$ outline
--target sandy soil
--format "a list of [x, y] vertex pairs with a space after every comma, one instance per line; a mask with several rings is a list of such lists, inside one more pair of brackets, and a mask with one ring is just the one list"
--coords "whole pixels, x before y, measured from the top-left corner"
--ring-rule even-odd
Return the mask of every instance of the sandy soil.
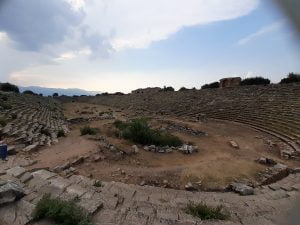
[[[273, 137], [240, 124], [220, 121], [197, 122], [197, 123], [179, 120], [176, 118], [165, 118], [161, 121], [155, 120], [151, 120], [151, 125], [155, 127], [164, 126], [166, 120], [170, 121], [174, 123], [184, 124], [191, 128], [207, 132], [208, 136], [202, 136], [198, 137], [189, 135], [181, 132], [173, 132], [173, 134], [179, 137], [186, 142], [192, 143], [199, 147], [199, 152], [191, 155], [187, 155], [177, 152], [166, 154], [153, 153], [144, 151], [139, 145], [140, 152], [135, 155], [127, 155], [121, 159], [115, 161], [109, 157], [103, 160], [96, 162], [86, 160], [86, 162], [76, 167], [80, 174], [92, 176], [100, 180], [111, 181], [120, 181], [128, 183], [138, 183], [145, 181], [158, 185], [162, 184], [164, 180], [167, 180], [169, 185], [174, 188], [183, 188], [187, 182], [201, 182], [202, 189], [216, 189], [223, 188], [234, 180], [243, 178], [255, 180], [258, 172], [266, 168], [266, 167], [255, 162], [258, 157], [269, 157], [286, 164], [293, 166], [297, 165], [297, 162], [282, 160], [276, 150], [271, 151], [267, 139], [276, 142], [280, 141]], [[99, 141], [93, 140], [87, 136], [80, 136], [79, 128], [87, 124], [93, 127], [97, 127], [100, 131], [100, 135], [106, 136], [110, 143], [123, 150], [128, 153], [133, 143], [114, 137], [114, 128], [112, 124], [115, 120], [100, 120], [81, 124], [72, 125], [70, 134], [66, 137], [61, 139], [58, 144], [41, 150], [35, 156], [38, 161], [38, 163], [32, 167], [48, 167], [52, 168], [76, 157], [84, 155], [91, 155], [99, 154]], [[126, 119], [126, 112], [121, 112], [118, 110], [103, 106], [80, 103], [69, 103], [64, 106], [66, 118], [71, 118], [82, 117], [82, 111], [90, 111], [94, 113], [84, 114], [85, 118], [97, 116], [99, 112], [112, 111], [114, 116], [119, 119]], [[229, 140], [233, 140], [239, 144], [240, 148], [236, 149], [229, 145]]]

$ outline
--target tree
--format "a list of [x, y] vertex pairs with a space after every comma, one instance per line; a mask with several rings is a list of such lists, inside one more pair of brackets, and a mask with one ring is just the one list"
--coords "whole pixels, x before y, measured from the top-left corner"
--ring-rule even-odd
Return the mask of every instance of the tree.
[[201, 88], [202, 89], [218, 88], [219, 88], [220, 85], [219, 82], [214, 82], [212, 83], [203, 85]]
[[287, 77], [288, 78], [283, 78], [280, 82], [280, 84], [291, 83], [293, 83], [300, 82], [300, 74], [290, 73], [289, 73]]
[[30, 90], [26, 90], [22, 93], [24, 94], [31, 95], [37, 95], [37, 94]]
[[168, 87], [164, 86], [163, 91], [174, 91], [175, 89], [174, 88], [170, 86]]
[[179, 89], [179, 91], [183, 91], [190, 90], [184, 87], [182, 87]]
[[0, 82], [0, 90], [4, 92], [11, 92], [20, 93], [19, 88], [15, 85], [8, 83], [3, 83], [1, 84]]
[[57, 93], [53, 93], [53, 97], [58, 97], [60, 95]]
[[266, 85], [270, 84], [270, 80], [266, 78], [260, 77], [254, 77], [252, 78], [247, 78], [242, 80], [241, 83], [242, 86], [249, 85]]

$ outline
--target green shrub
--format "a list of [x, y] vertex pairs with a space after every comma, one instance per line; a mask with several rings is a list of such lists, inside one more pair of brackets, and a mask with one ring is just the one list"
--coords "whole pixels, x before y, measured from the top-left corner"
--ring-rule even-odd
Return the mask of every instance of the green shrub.
[[140, 144], [147, 145], [168, 146], [174, 146], [174, 147], [182, 145], [182, 141], [177, 137], [170, 134], [160, 132], [160, 131], [152, 129], [149, 127], [146, 119], [135, 119], [129, 122], [115, 121], [115, 125], [120, 131], [120, 135], [124, 138]]
[[266, 78], [260, 77], [251, 77], [253, 78], [248, 78], [244, 79], [241, 81], [241, 85], [245, 86], [246, 85], [266, 85], [270, 84], [270, 80]]
[[212, 83], [203, 85], [201, 88], [202, 89], [218, 88], [219, 88], [220, 85], [219, 82], [214, 82]]
[[280, 82], [280, 84], [289, 83], [293, 83], [300, 82], [300, 74], [290, 73], [289, 73], [287, 77], [288, 78], [283, 78]]
[[37, 95], [37, 94], [30, 90], [26, 90], [22, 93], [24, 94], [31, 95]]
[[18, 87], [15, 85], [8, 83], [4, 83], [0, 84], [0, 90], [6, 92], [13, 92], [18, 93], [20, 92]]
[[0, 118], [0, 124], [2, 127], [6, 126], [7, 122], [6, 119], [2, 118]]
[[174, 91], [175, 89], [174, 88], [170, 86], [168, 87], [164, 86], [162, 90], [163, 91]]
[[91, 128], [90, 126], [86, 126], [80, 129], [80, 131], [82, 136], [85, 135], [96, 135], [98, 133], [98, 129], [96, 128]]
[[46, 128], [44, 128], [41, 130], [41, 134], [43, 134], [47, 136], [51, 136], [51, 135], [50, 131]]
[[225, 220], [229, 218], [229, 215], [222, 212], [223, 207], [221, 206], [213, 207], [207, 206], [207, 205], [203, 203], [195, 204], [190, 202], [187, 206], [185, 212], [195, 217], [201, 218], [203, 220], [217, 219], [218, 220]]
[[91, 223], [89, 218], [82, 208], [76, 205], [76, 201], [64, 201], [58, 198], [51, 198], [50, 194], [45, 194], [42, 198], [37, 204], [32, 216], [34, 221], [37, 221], [43, 219], [49, 219], [60, 225], [90, 225]]
[[57, 133], [57, 137], [65, 137], [65, 132], [63, 130], [59, 130]]

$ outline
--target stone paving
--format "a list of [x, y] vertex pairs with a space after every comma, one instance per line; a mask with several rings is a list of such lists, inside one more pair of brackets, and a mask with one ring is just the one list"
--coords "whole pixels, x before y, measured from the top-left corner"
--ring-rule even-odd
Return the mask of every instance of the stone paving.
[[[287, 177], [274, 184], [260, 187], [255, 189], [255, 195], [243, 196], [230, 192], [225, 193], [211, 192], [192, 192], [147, 186], [130, 185], [116, 182], [102, 182], [101, 188], [94, 186], [95, 180], [78, 175], [74, 175], [67, 179], [46, 170], [39, 170], [32, 172], [27, 171], [19, 166], [5, 171], [0, 177], [1, 180], [8, 180], [15, 181], [23, 187], [26, 195], [21, 199], [13, 203], [0, 206], [0, 225], [21, 225], [30, 224], [31, 214], [36, 204], [41, 198], [46, 193], [68, 200], [76, 198], [80, 199], [78, 203], [81, 207], [88, 211], [92, 217], [95, 225], [195, 225], [202, 224], [207, 225], [212, 224], [237, 225], [235, 224], [250, 225], [254, 224], [265, 225], [281, 224], [280, 219], [287, 217], [293, 207], [293, 204], [299, 196], [300, 186], [300, 174], [291, 174]], [[226, 211], [230, 212], [231, 218], [226, 221], [202, 221], [187, 214], [183, 211], [189, 202], [197, 203], [202, 202], [212, 206], [223, 205]], [[27, 176], [25, 180], [21, 181], [23, 176]]]

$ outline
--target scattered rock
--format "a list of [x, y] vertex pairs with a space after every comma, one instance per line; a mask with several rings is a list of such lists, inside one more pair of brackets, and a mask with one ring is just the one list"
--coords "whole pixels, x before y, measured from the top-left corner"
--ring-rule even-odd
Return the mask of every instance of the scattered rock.
[[291, 169], [291, 172], [294, 173], [300, 173], [300, 167], [295, 168]]
[[10, 175], [14, 177], [19, 178], [26, 172], [26, 169], [22, 167], [16, 167], [12, 168], [6, 171], [8, 175]]
[[137, 154], [139, 151], [138, 147], [135, 145], [133, 145], [132, 148], [132, 152], [133, 154]]
[[247, 185], [240, 183], [234, 183], [230, 185], [232, 191], [236, 192], [243, 196], [249, 195], [253, 195], [254, 193], [254, 189], [251, 187]]
[[26, 152], [31, 152], [35, 150], [36, 150], [36, 149], [38, 146], [38, 144], [33, 144], [31, 145], [30, 145], [24, 148], [23, 151]]
[[272, 167], [275, 169], [284, 170], [288, 168], [288, 166], [280, 163], [278, 163]]
[[13, 144], [12, 146], [8, 146], [7, 151], [8, 155], [15, 155], [17, 152], [16, 148]]
[[33, 175], [31, 173], [27, 172], [23, 174], [20, 179], [22, 183], [26, 183], [33, 178]]
[[84, 158], [85, 157], [81, 156], [70, 163], [72, 164], [70, 165], [74, 166], [82, 164], [84, 162]]
[[0, 183], [0, 205], [7, 203], [13, 202], [21, 198], [25, 195], [23, 188], [18, 185], [17, 183], [10, 181], [5, 181]]
[[239, 144], [238, 146], [237, 142], [231, 140], [230, 142], [229, 140], [229, 142], [231, 146], [232, 147], [238, 149], [239, 149]]
[[140, 182], [140, 186], [142, 186], [146, 185], [146, 182], [144, 180]]
[[191, 182], [189, 182], [185, 185], [185, 189], [189, 191], [192, 191], [197, 190], [195, 188]]

